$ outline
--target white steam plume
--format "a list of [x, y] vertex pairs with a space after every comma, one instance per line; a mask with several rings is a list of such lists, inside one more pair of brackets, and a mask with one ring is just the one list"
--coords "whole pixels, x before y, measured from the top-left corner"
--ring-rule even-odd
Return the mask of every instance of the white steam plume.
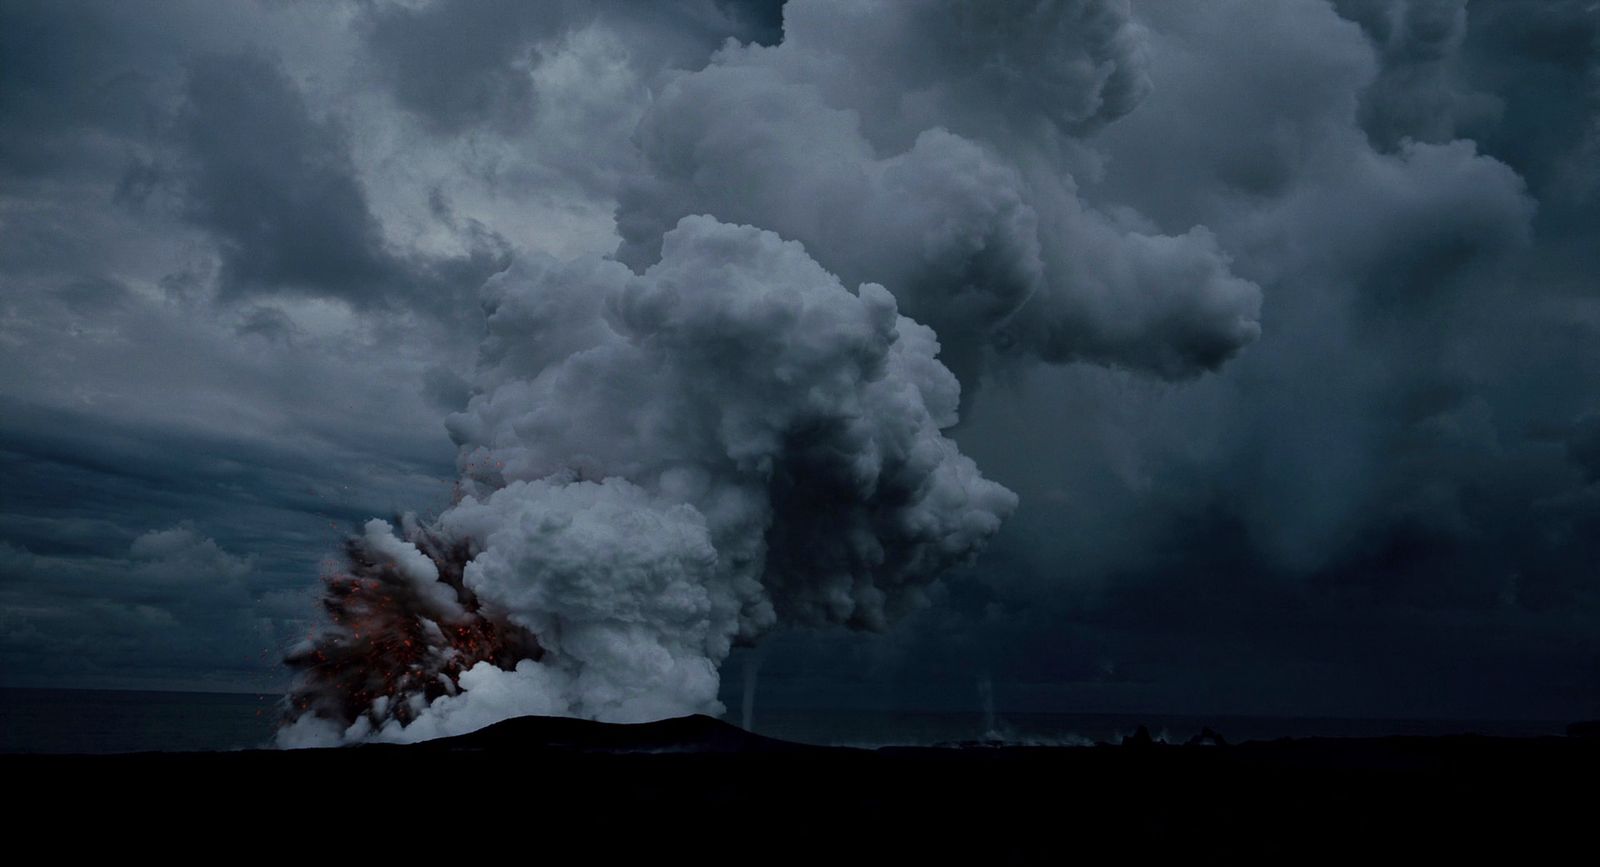
[[1181, 379], [1219, 365], [1258, 335], [1259, 287], [1232, 274], [1227, 257], [1204, 226], [1168, 235], [1128, 208], [1105, 213], [1080, 200], [1072, 171], [1095, 171], [1095, 157], [1080, 141], [1135, 108], [1148, 92], [1143, 34], [1121, 0], [1056, 0], [1052, 2], [791, 0], [781, 45], [727, 45], [704, 70], [668, 76], [637, 128], [638, 160], [618, 199], [618, 256], [563, 262], [528, 256], [484, 287], [488, 330], [469, 408], [448, 420], [462, 463], [461, 500], [432, 523], [371, 524], [349, 544], [350, 569], [327, 577], [330, 626], [290, 654], [301, 673], [283, 743], [326, 743], [373, 737], [400, 741], [465, 731], [513, 714], [545, 713], [624, 721], [720, 710], [717, 669], [732, 647], [780, 624], [835, 624], [878, 630], [923, 601], [925, 588], [949, 567], [973, 557], [1015, 507], [1015, 495], [985, 478], [942, 432], [956, 422], [962, 392], [952, 367], [972, 386], [1000, 355], [1060, 362], [1087, 360]]
[[[525, 260], [486, 286], [489, 329], [473, 400], [448, 423], [461, 448], [463, 498], [431, 527], [403, 526], [404, 540], [377, 521], [352, 543], [356, 592], [383, 596], [373, 611], [413, 610], [423, 626], [375, 623], [368, 631], [416, 637], [388, 652], [359, 635], [365, 609], [350, 609], [297, 654], [305, 673], [284, 744], [329, 743], [368, 737], [409, 740], [466, 731], [507, 716], [534, 712], [628, 722], [696, 712], [718, 713], [718, 667], [736, 641], [753, 639], [778, 623], [837, 623], [876, 629], [922, 602], [924, 590], [942, 571], [973, 556], [1015, 506], [1015, 496], [983, 476], [940, 430], [955, 423], [960, 386], [935, 357], [939, 345], [930, 330], [898, 314], [893, 296], [874, 283], [849, 291], [796, 244], [759, 229], [688, 217], [664, 237], [662, 260], [639, 276], [610, 260]], [[386, 674], [353, 680], [318, 673], [362, 668], [376, 654]], [[502, 652], [509, 636], [526, 648], [521, 655]]]

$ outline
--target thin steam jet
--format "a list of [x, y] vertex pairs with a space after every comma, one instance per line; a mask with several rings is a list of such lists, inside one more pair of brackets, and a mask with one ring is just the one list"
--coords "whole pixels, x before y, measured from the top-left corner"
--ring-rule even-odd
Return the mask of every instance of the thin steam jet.
[[1139, 31], [1116, 0], [1024, 4], [949, 0], [921, 3], [794, 0], [785, 9], [785, 41], [773, 47], [729, 44], [703, 70], [673, 74], [638, 125], [639, 166], [619, 192], [617, 257], [522, 257], [482, 288], [487, 327], [469, 405], [446, 423], [460, 450], [459, 500], [434, 521], [371, 522], [348, 545], [349, 568], [326, 577], [328, 624], [289, 655], [299, 675], [279, 741], [287, 746], [442, 737], [526, 713], [634, 722], [688, 713], [720, 713], [718, 668], [732, 648], [785, 624], [880, 629], [926, 601], [926, 588], [950, 567], [971, 560], [1017, 506], [1015, 494], [986, 478], [943, 432], [956, 424], [962, 393], [999, 357], [1096, 362], [1178, 379], [1216, 367], [1257, 335], [1258, 286], [1235, 277], [1210, 234], [1156, 235], [1131, 215], [1102, 215], [1077, 198], [1070, 168], [1085, 159], [1076, 141], [1133, 109], [1148, 90]]

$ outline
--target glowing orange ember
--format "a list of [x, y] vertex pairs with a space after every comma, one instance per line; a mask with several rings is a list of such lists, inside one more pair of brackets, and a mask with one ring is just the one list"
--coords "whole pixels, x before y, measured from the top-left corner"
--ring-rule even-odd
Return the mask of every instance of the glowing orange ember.
[[460, 674], [483, 661], [508, 670], [522, 659], [539, 659], [544, 653], [531, 633], [485, 610], [463, 580], [464, 569], [474, 553], [470, 544], [447, 540], [418, 526], [410, 527], [407, 538], [438, 567], [439, 583], [453, 590], [460, 609], [441, 611], [438, 601], [388, 559], [368, 550], [362, 536], [347, 540], [345, 569], [325, 573], [322, 605], [330, 621], [285, 659], [300, 674], [289, 701], [290, 718], [311, 712], [347, 727], [364, 716], [376, 728], [392, 720], [407, 724], [433, 699], [458, 691]]

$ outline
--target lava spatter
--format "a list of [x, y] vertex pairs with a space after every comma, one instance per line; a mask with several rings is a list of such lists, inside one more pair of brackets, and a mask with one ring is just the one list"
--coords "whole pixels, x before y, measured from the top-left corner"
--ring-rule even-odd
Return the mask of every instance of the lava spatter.
[[400, 519], [404, 540], [394, 537], [388, 523], [375, 521], [346, 541], [343, 564], [323, 576], [322, 606], [329, 621], [288, 653], [285, 662], [299, 673], [286, 710], [290, 720], [309, 714], [346, 729], [355, 724], [377, 730], [392, 721], [404, 726], [437, 697], [459, 693], [461, 673], [484, 661], [507, 671], [524, 659], [539, 660], [544, 653], [532, 633], [484, 610], [478, 597], [464, 584], [464, 567], [474, 554], [470, 543], [450, 540], [408, 517]]

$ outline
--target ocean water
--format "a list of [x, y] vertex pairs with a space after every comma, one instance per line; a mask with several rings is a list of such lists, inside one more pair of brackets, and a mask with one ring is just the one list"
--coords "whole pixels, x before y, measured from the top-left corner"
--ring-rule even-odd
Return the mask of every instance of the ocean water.
[[0, 752], [61, 753], [109, 753], [159, 751], [209, 751], [245, 749], [269, 745], [279, 718], [278, 695], [267, 695], [106, 690], [0, 689]]
[[819, 744], [862, 747], [983, 743], [1049, 746], [1086, 746], [1104, 742], [1115, 743], [1145, 725], [1156, 740], [1181, 744], [1209, 728], [1231, 743], [1284, 738], [1329, 737], [1435, 736], [1468, 733], [1508, 737], [1529, 737], [1564, 734], [1565, 722], [1548, 721], [1440, 720], [1299, 718], [1223, 715], [1199, 716], [1140, 714], [984, 713], [927, 713], [797, 710], [757, 711], [751, 722], [753, 731], [777, 738]]
[[[1144, 724], [1157, 739], [1181, 743], [1208, 727], [1234, 742], [1292, 737], [1363, 737], [1473, 733], [1511, 737], [1563, 734], [1565, 722], [1327, 719], [1232, 716], [1181, 716], [1104, 714], [972, 713], [756, 708], [751, 719], [751, 728], [760, 734], [797, 742], [847, 746], [930, 745], [978, 742], [1067, 746], [1116, 741]], [[0, 753], [100, 753], [247, 749], [269, 746], [279, 717], [279, 695], [84, 690], [0, 689]], [[740, 723], [737, 710], [727, 718]]]

